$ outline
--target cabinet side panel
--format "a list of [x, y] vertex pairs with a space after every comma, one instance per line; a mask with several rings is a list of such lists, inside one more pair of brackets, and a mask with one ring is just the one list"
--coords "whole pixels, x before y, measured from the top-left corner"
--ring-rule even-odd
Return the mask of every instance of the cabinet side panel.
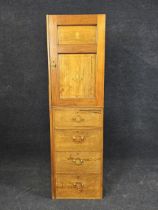
[[55, 192], [55, 179], [54, 174], [55, 174], [54, 170], [56, 168], [52, 166], [54, 166], [53, 161], [54, 163], [54, 153], [53, 148], [54, 150], [53, 139], [53, 120], [52, 116], [53, 118], [52, 105], [52, 93], [51, 89], [52, 91], [51, 80], [51, 68], [50, 51], [50, 34], [49, 29], [50, 25], [49, 21], [49, 17], [47, 14], [46, 19], [46, 24], [47, 40], [47, 47], [48, 63], [48, 83], [49, 99], [49, 112], [50, 128], [50, 150], [51, 166], [51, 186], [52, 198], [54, 198], [56, 197]]
[[50, 69], [51, 71], [50, 66], [50, 50], [49, 35], [49, 17], [50, 16], [46, 15], [46, 25], [47, 39], [47, 50], [48, 64], [48, 88], [49, 102], [49, 110], [51, 107], [51, 74]]
[[52, 96], [51, 105], [55, 105], [56, 104], [58, 105], [59, 92], [58, 81], [58, 69], [57, 62], [58, 64], [57, 57], [57, 16], [55, 15], [49, 15], [49, 39], [50, 57], [50, 63], [51, 81], [51, 90]]
[[102, 14], [98, 14], [100, 15], [97, 15], [97, 31], [98, 29], [97, 36], [97, 69], [99, 72], [100, 73], [96, 74], [96, 79], [97, 99], [97, 105], [99, 106], [103, 106], [104, 104], [104, 75], [105, 53], [105, 18], [106, 16]]

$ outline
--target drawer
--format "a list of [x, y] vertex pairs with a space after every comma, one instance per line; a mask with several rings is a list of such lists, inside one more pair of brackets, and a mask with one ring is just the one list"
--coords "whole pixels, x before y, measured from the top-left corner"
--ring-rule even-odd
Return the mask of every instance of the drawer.
[[57, 174], [58, 173], [69, 173], [67, 174], [74, 173], [96, 173], [101, 173], [102, 165], [102, 153], [98, 152], [56, 152], [55, 155], [56, 163], [55, 165]]
[[70, 129], [72, 130], [66, 129], [56, 129], [54, 133], [55, 143], [55, 150], [58, 151], [101, 151], [102, 149], [103, 137], [102, 136], [102, 130], [100, 129]]
[[79, 199], [86, 198], [95, 198], [93, 199], [99, 198], [97, 199], [102, 198], [102, 197], [101, 176], [91, 174], [93, 175], [89, 175], [83, 176], [85, 175], [80, 176], [76, 175], [57, 175], [56, 178], [56, 198], [81, 198]]
[[96, 44], [96, 26], [58, 26], [58, 44]]
[[102, 127], [103, 125], [103, 113], [102, 109], [84, 109], [70, 108], [67, 108], [63, 109], [54, 109], [54, 120], [55, 128], [68, 127], [76, 127], [83, 126], [98, 127]]

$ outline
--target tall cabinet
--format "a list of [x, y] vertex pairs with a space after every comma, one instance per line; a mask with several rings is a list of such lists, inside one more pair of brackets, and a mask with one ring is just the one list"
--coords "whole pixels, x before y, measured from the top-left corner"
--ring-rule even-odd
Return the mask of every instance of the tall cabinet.
[[52, 198], [59, 199], [101, 199], [103, 186], [103, 118], [104, 96], [104, 64], [105, 52], [105, 14], [95, 14], [91, 15], [46, 15], [47, 29], [48, 66], [49, 80], [49, 102], [50, 124], [51, 167], [51, 178]]

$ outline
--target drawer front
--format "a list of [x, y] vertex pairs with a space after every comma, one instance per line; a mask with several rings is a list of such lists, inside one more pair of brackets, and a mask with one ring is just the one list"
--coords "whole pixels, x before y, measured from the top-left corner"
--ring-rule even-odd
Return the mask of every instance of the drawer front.
[[100, 129], [75, 129], [71, 130], [63, 129], [56, 129], [55, 132], [54, 137], [55, 135], [55, 150], [58, 151], [101, 151], [102, 149], [102, 130]]
[[56, 178], [56, 198], [97, 198], [102, 198], [102, 197], [101, 176], [97, 175], [86, 175], [88, 176], [80, 175], [82, 176], [74, 175], [57, 175]]
[[55, 156], [56, 162], [56, 172], [59, 173], [69, 173], [67, 174], [76, 173], [97, 173], [101, 173], [102, 165], [102, 153], [98, 152], [56, 152]]
[[83, 126], [102, 127], [103, 123], [103, 113], [102, 109], [82, 109], [73, 108], [69, 109], [58, 109], [54, 110], [54, 120], [55, 126], [56, 128], [65, 127], [76, 127]]

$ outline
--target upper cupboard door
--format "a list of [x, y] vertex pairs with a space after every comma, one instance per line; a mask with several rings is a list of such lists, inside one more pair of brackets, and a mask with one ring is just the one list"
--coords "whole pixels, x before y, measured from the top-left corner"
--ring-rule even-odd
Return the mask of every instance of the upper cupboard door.
[[92, 105], [99, 106], [103, 106], [104, 100], [104, 60], [105, 38], [105, 15], [100, 14], [98, 15], [47, 15], [47, 35], [49, 63], [49, 75], [50, 79], [49, 81], [51, 96], [52, 101], [51, 104], [56, 105], [79, 105], [88, 106]]

